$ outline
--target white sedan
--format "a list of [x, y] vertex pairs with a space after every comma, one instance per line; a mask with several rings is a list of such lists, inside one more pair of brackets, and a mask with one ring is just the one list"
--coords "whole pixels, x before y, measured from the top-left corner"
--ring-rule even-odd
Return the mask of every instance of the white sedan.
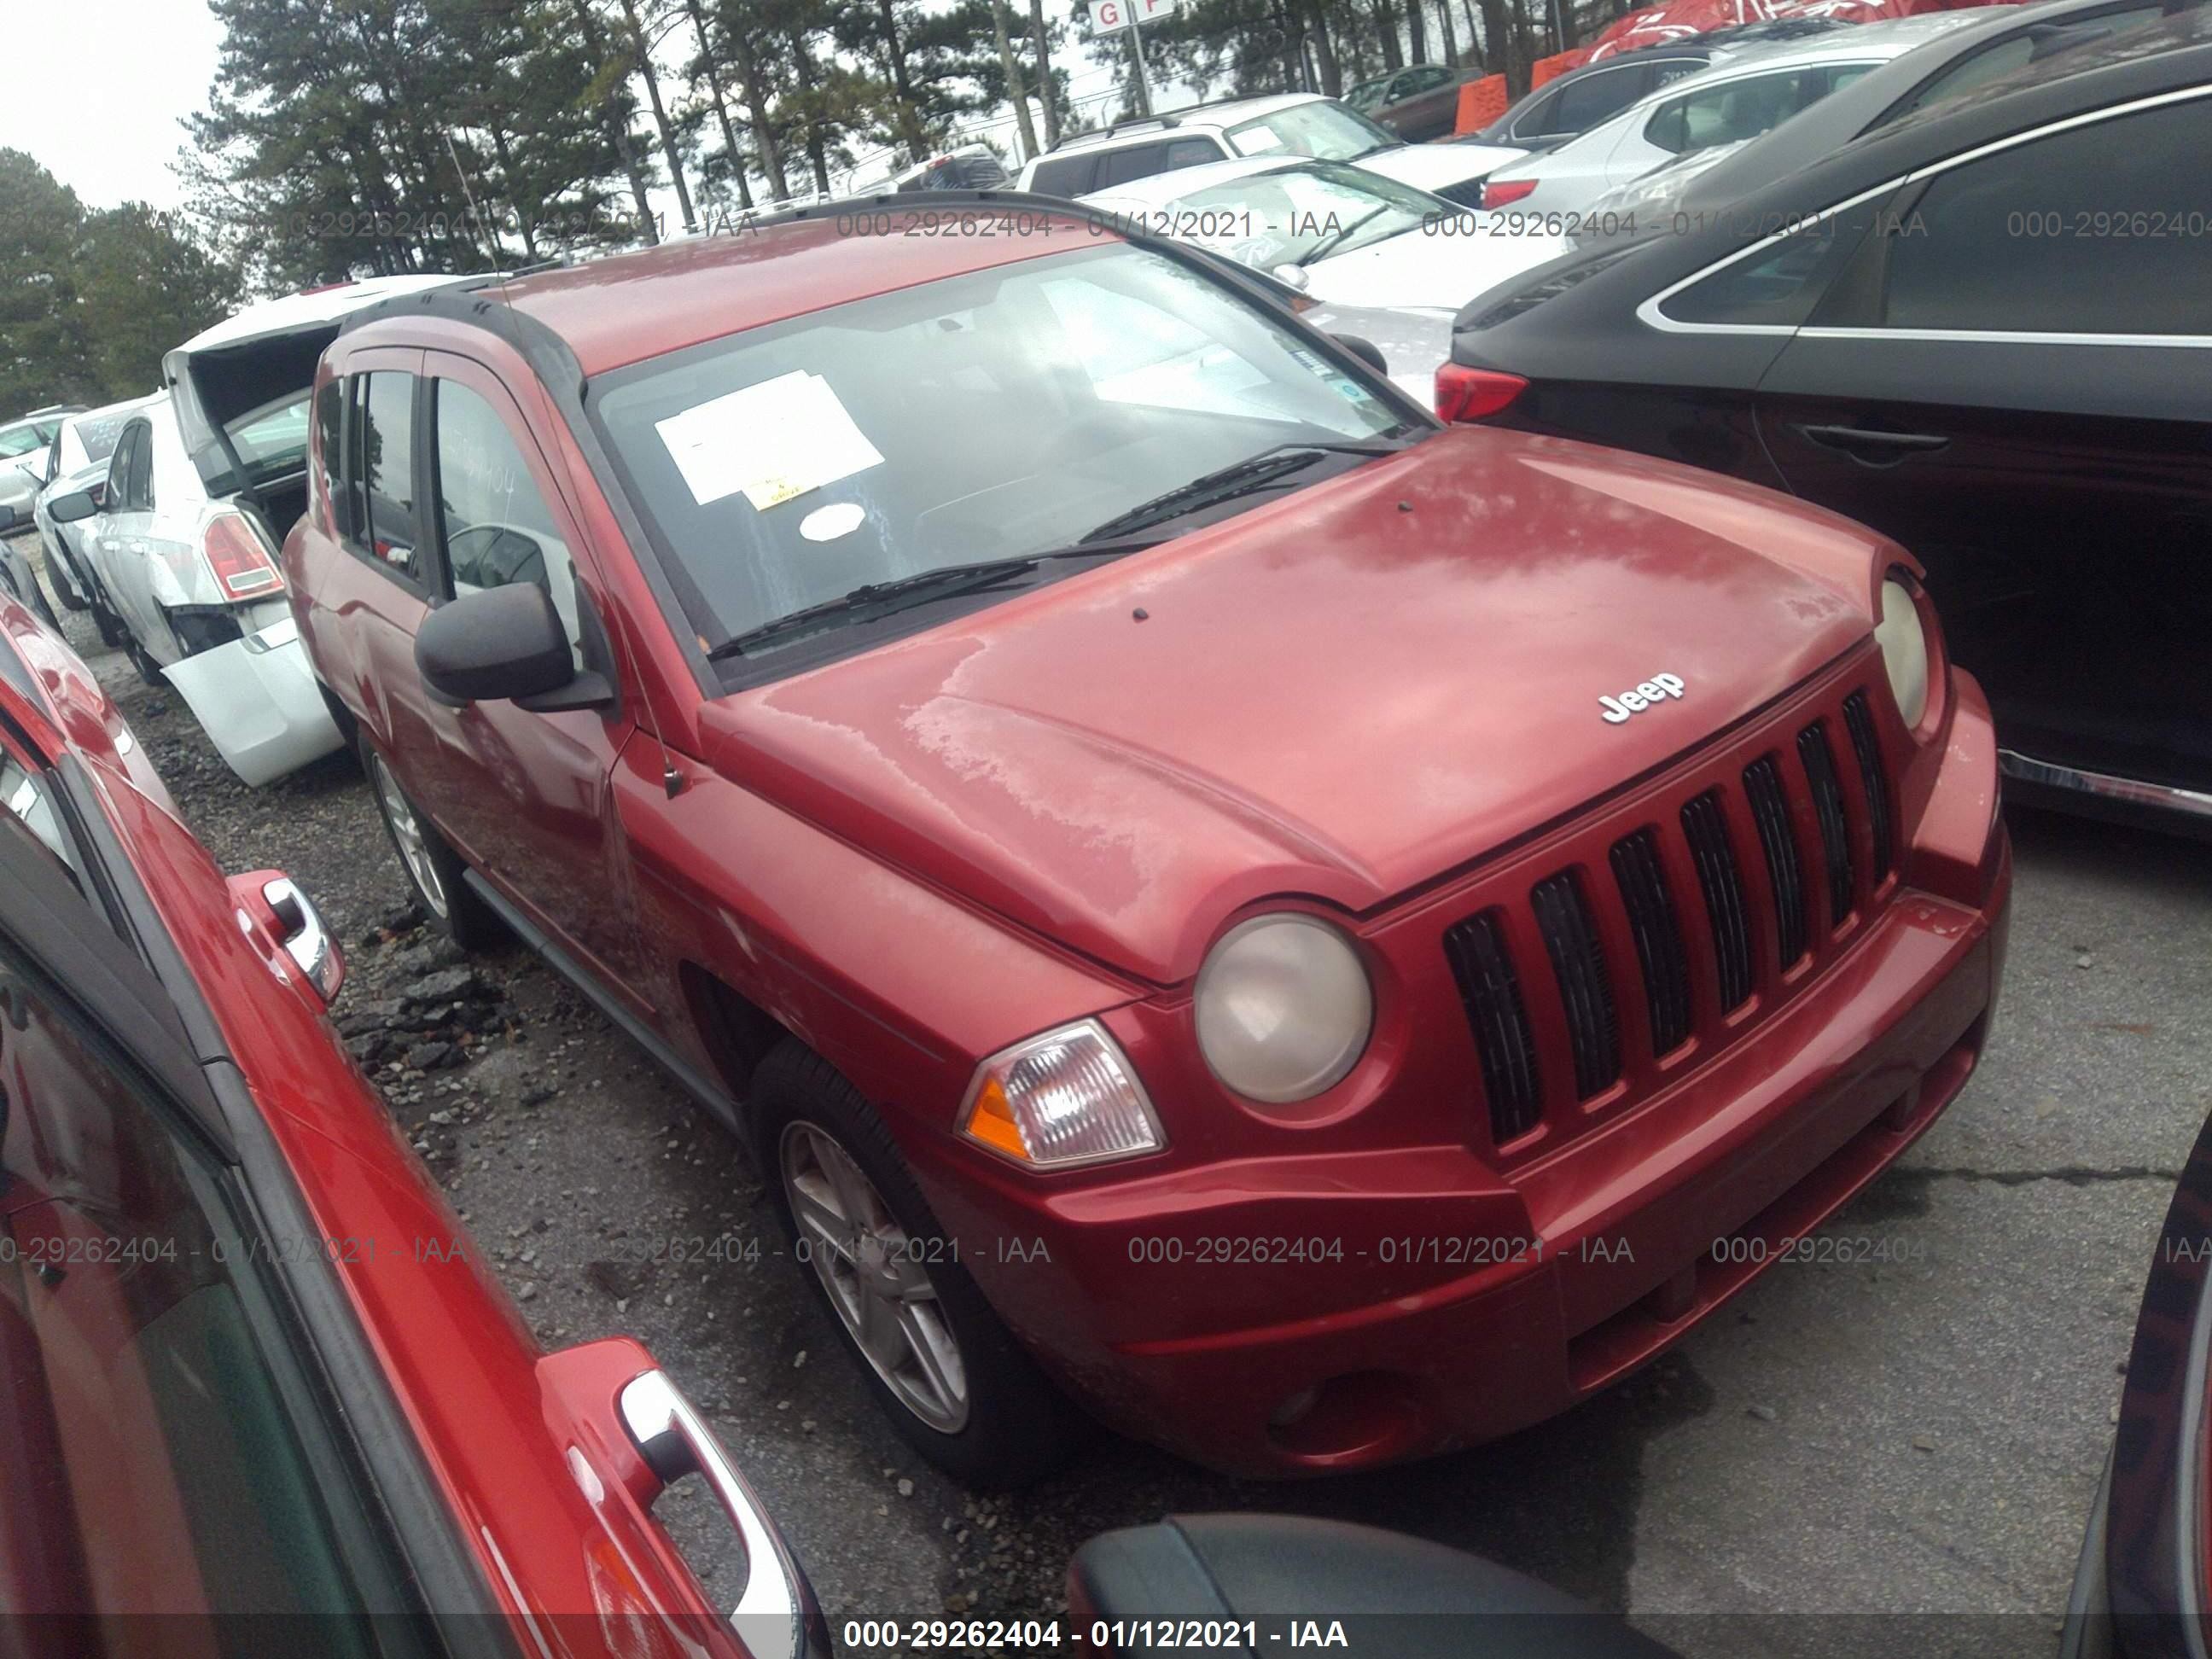
[[48, 580], [64, 605], [71, 610], [94, 609], [105, 642], [116, 646], [122, 642], [111, 608], [102, 601], [91, 577], [91, 565], [79, 547], [82, 526], [57, 524], [47, 509], [48, 500], [76, 491], [103, 489], [113, 447], [128, 418], [155, 399], [147, 396], [66, 416], [50, 450], [33, 516], [44, 549]]
[[1452, 311], [1499, 282], [1568, 251], [1568, 240], [1489, 216], [1470, 213], [1432, 195], [1342, 162], [1268, 156], [1221, 162], [1134, 179], [1080, 199], [1114, 223], [1188, 241], [1269, 274], [1324, 302], [1345, 306]]
[[[343, 740], [323, 702], [300, 643], [271, 540], [263, 524], [234, 501], [211, 498], [186, 451], [171, 396], [164, 392], [129, 416], [118, 436], [98, 501], [88, 489], [48, 495], [44, 512], [58, 526], [70, 526], [98, 585], [127, 632], [125, 648], [145, 679], [169, 685], [182, 696], [234, 771], [256, 786], [340, 747]], [[244, 457], [306, 446], [306, 392], [283, 394], [271, 409], [240, 419], [228, 428], [233, 447]]]

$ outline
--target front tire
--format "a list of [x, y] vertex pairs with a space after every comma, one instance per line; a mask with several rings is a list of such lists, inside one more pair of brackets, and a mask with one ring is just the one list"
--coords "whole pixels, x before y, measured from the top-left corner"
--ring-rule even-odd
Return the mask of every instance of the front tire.
[[763, 1059], [751, 1079], [750, 1122], [757, 1159], [807, 1279], [829, 1311], [840, 1339], [897, 1432], [930, 1462], [969, 1486], [997, 1491], [1028, 1485], [1056, 1469], [1086, 1437], [1089, 1427], [998, 1319], [935, 1220], [883, 1121], [847, 1079], [797, 1040], [787, 1038]]
[[501, 931], [498, 920], [464, 880], [465, 865], [407, 796], [388, 766], [363, 732], [357, 750], [380, 817], [410, 886], [429, 920], [464, 950], [476, 951], [496, 943]]

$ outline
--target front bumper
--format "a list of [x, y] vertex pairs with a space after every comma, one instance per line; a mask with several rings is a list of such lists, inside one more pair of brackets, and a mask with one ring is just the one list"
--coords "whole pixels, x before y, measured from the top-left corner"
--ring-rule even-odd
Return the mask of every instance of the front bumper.
[[2002, 974], [2011, 880], [2010, 846], [1996, 817], [1995, 741], [1978, 690], [1962, 676], [1960, 706], [1906, 868], [1913, 878], [1805, 988], [1746, 1039], [1542, 1161], [1506, 1174], [1462, 1143], [1219, 1161], [1079, 1186], [924, 1176], [934, 1203], [992, 1302], [1073, 1394], [1112, 1425], [1232, 1474], [1288, 1474], [1364, 1467], [1476, 1444], [1556, 1414], [1650, 1361], [1778, 1261], [1911, 1145], [1965, 1085], [1985, 1041]]

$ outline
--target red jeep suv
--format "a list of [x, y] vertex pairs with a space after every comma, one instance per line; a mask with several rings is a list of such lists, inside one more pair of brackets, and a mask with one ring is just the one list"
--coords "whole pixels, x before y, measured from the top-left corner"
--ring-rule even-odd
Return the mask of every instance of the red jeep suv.
[[394, 299], [349, 320], [318, 373], [309, 509], [284, 550], [291, 595], [318, 675], [356, 718], [362, 759], [419, 898], [465, 945], [500, 921], [539, 951], [752, 1146], [805, 1269], [890, 1415], [926, 1455], [979, 1483], [1033, 1476], [1074, 1438], [1067, 1404], [1224, 1470], [1285, 1473], [1358, 1467], [1480, 1441], [1557, 1412], [1653, 1357], [1869, 1181], [1959, 1093], [1982, 1045], [1999, 977], [2010, 868], [1984, 700], [1947, 661], [1911, 557], [1877, 535], [1760, 489], [1579, 443], [1438, 424], [1371, 367], [1372, 347], [1312, 331], [1205, 253], [1102, 225], [1066, 204], [1010, 195], [807, 210], [729, 235], [496, 284]]

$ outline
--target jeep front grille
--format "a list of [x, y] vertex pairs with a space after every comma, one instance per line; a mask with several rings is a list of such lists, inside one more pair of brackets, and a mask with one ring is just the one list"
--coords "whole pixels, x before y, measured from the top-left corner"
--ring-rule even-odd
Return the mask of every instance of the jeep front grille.
[[1536, 1126], [1541, 1113], [1541, 1098], [1534, 1043], [1510, 953], [1504, 941], [1500, 915], [1486, 910], [1453, 926], [1444, 935], [1445, 949], [1476, 1045], [1493, 1141], [1503, 1145]]
[[[1553, 1143], [1738, 1040], [1817, 975], [1893, 892], [1894, 793], [1868, 694], [1847, 684], [1729, 743], [1599, 821], [1564, 835], [1563, 862], [1530, 882], [1528, 860], [1492, 881], [1482, 908], [1443, 928], [1443, 944], [1471, 1034], [1491, 1144], [1514, 1152]], [[1850, 763], [1838, 766], [1832, 734], [1840, 730], [1850, 744]]]

